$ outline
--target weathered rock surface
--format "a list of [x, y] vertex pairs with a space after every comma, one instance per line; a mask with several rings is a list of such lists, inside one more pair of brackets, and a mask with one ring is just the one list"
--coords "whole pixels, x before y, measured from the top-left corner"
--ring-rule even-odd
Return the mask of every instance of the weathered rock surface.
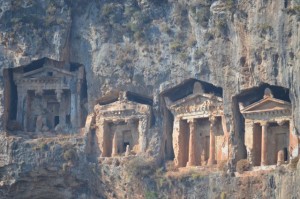
[[[227, 128], [231, 130], [231, 158], [238, 156], [235, 150], [238, 145], [240, 133], [234, 125], [235, 110], [232, 98], [246, 89], [258, 86], [263, 83], [289, 88], [294, 120], [297, 133], [300, 127], [300, 110], [299, 25], [300, 5], [297, 0], [275, 1], [215, 0], [156, 0], [96, 1], [44, 0], [40, 1], [24, 0], [1, 0], [0, 5], [0, 65], [1, 69], [21, 66], [45, 57], [60, 61], [79, 63], [84, 65], [87, 77], [88, 97], [88, 107], [91, 112], [98, 98], [115, 89], [126, 90], [153, 97], [154, 102], [153, 107], [156, 120], [155, 125], [150, 131], [150, 138], [149, 154], [155, 157], [160, 157], [162, 152], [162, 101], [160, 93], [169, 87], [189, 78], [193, 78], [211, 83], [216, 86], [223, 88], [223, 99]], [[139, 181], [128, 181], [121, 166], [90, 163], [85, 157], [84, 144], [71, 136], [58, 145], [55, 137], [45, 145], [41, 145], [41, 140], [28, 140], [16, 137], [8, 137], [4, 130], [3, 118], [4, 104], [4, 76], [0, 73], [0, 111], [2, 135], [0, 142], [1, 190], [0, 197], [5, 198], [140, 198], [147, 197], [194, 198], [298, 198], [299, 188], [297, 184], [300, 176], [298, 171], [287, 171], [283, 173], [279, 171], [260, 176], [236, 177], [224, 177], [217, 174], [206, 176], [202, 178], [171, 181], [171, 186], [156, 187], [158, 183], [149, 177], [144, 178]], [[69, 148], [74, 149], [75, 160], [63, 156]], [[73, 145], [66, 150], [62, 148], [65, 142]]]

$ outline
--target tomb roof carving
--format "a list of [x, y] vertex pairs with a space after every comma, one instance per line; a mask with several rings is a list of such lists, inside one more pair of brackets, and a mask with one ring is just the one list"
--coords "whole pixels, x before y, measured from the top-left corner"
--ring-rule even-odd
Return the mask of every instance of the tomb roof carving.
[[99, 104], [95, 106], [95, 110], [100, 113], [103, 112], [118, 111], [129, 110], [133, 110], [136, 112], [145, 112], [150, 110], [150, 105], [141, 104], [139, 103], [126, 100], [127, 101], [117, 101], [109, 104], [103, 105], [99, 105]]
[[207, 117], [210, 115], [222, 115], [223, 113], [223, 103], [222, 98], [216, 96], [212, 94], [200, 93], [195, 93], [177, 101], [173, 103], [169, 102], [168, 107], [174, 114], [179, 115], [195, 115], [199, 116]]
[[70, 71], [70, 65], [63, 63], [65, 62], [60, 62], [46, 58], [41, 60], [36, 61], [28, 65], [19, 67], [14, 69], [14, 73], [13, 77], [15, 82], [21, 86], [25, 83], [29, 89], [32, 86], [38, 86], [49, 87], [49, 89], [53, 89], [51, 85], [59, 84], [60, 85], [64, 85], [63, 90], [71, 86], [73, 80], [82, 80], [84, 77], [84, 68], [80, 65], [75, 71]]
[[15, 91], [18, 97], [16, 102], [8, 102], [17, 105], [16, 116], [15, 115], [17, 121], [23, 128], [25, 132], [46, 132], [50, 130], [53, 131], [66, 131], [80, 127], [85, 113], [81, 112], [84, 109], [82, 105], [86, 99], [86, 94], [83, 86], [85, 86], [85, 74], [83, 65], [79, 64], [72, 68], [72, 64], [61, 61], [57, 61], [46, 58], [37, 60], [27, 65], [18, 67], [11, 70], [12, 74], [8, 79], [13, 81], [16, 86]]
[[[53, 67], [45, 66], [47, 67], [43, 67], [29, 72], [24, 73], [23, 76], [25, 78], [35, 78], [50, 77], [46, 74], [50, 72], [55, 72], [59, 74], [61, 74], [65, 76], [69, 76], [73, 77], [75, 75], [70, 72], [62, 69], [61, 69]], [[56, 77], [58, 76], [57, 74]]]
[[263, 99], [248, 106], [241, 110], [242, 115], [243, 114], [250, 113], [269, 112], [276, 111], [290, 110], [291, 108], [291, 104], [288, 102], [278, 99], [274, 98], [271, 96], [267, 97], [266, 97]]
[[212, 84], [199, 80], [191, 78], [190, 79], [186, 79], [182, 81], [178, 81], [178, 80], [170, 82], [169, 84], [162, 84], [160, 90], [161, 90], [160, 94], [167, 98], [171, 101], [174, 102], [184, 98], [192, 94], [199, 93], [213, 93], [215, 96], [222, 97], [222, 88], [220, 87], [215, 86]]
[[105, 95], [98, 100], [94, 108], [95, 120], [95, 129], [98, 135], [98, 142], [101, 153], [101, 157], [113, 157], [125, 155], [136, 154], [146, 151], [147, 141], [146, 133], [152, 123], [152, 117], [151, 105], [146, 103], [153, 100], [142, 95], [126, 91], [121, 91], [115, 90]]
[[190, 95], [185, 98], [179, 100], [171, 104], [170, 108], [182, 106], [186, 106], [194, 104], [201, 104], [207, 101], [218, 103], [222, 102], [222, 98], [214, 96], [213, 94], [197, 93], [196, 94]]
[[153, 102], [151, 98], [147, 96], [132, 92], [128, 91], [111, 91], [111, 92], [102, 97], [97, 100], [97, 103], [100, 105], [105, 105], [113, 103], [117, 101], [124, 101], [135, 102], [139, 104], [143, 104], [152, 105]]
[[288, 120], [291, 116], [291, 103], [290, 103], [286, 101], [275, 98], [274, 97], [270, 89], [267, 88], [262, 99], [248, 106], [244, 107], [241, 106], [241, 112], [246, 119], [255, 120], [272, 121], [276, 121], [281, 118], [281, 119]]
[[[140, 102], [130, 101], [128, 98], [127, 92], [125, 91], [120, 91], [118, 92], [114, 92], [109, 95], [102, 97], [99, 101], [98, 99], [98, 103], [100, 103], [95, 106], [95, 111], [98, 116], [100, 115], [104, 117], [126, 117], [134, 115], [136, 116], [141, 115], [149, 115], [151, 110], [151, 106], [147, 104], [139, 103]], [[114, 101], [112, 102], [109, 101], [113, 99]]]

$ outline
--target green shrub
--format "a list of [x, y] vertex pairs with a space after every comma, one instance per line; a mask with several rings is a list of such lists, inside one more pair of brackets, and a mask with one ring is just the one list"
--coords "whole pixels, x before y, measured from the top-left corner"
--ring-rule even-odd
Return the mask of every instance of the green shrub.
[[257, 29], [263, 34], [271, 33], [273, 31], [273, 27], [270, 25], [266, 23], [262, 24], [257, 25]]
[[156, 166], [154, 161], [152, 160], [145, 159], [144, 157], [136, 157], [133, 159], [129, 160], [126, 166], [126, 171], [129, 175], [131, 177], [138, 178], [152, 175], [154, 174], [156, 170]]
[[246, 159], [241, 159], [243, 160], [239, 160], [237, 163], [236, 168], [237, 172], [241, 174], [245, 171], [249, 171], [250, 170], [250, 166], [251, 166], [248, 160]]
[[170, 48], [172, 53], [178, 52], [182, 50], [182, 46], [180, 42], [176, 41], [174, 41], [170, 43]]
[[227, 22], [226, 21], [222, 19], [223, 20], [218, 21], [217, 23], [217, 27], [219, 30], [223, 30], [227, 28]]
[[289, 164], [289, 168], [293, 169], [294, 171], [297, 167], [297, 165], [299, 161], [299, 157], [294, 157], [296, 158], [291, 159]]
[[205, 56], [203, 49], [198, 48], [194, 53], [194, 59], [200, 59]]
[[130, 30], [133, 32], [140, 31], [140, 27], [141, 28], [139, 23], [135, 21], [131, 21], [127, 23], [127, 26], [129, 29]]
[[108, 4], [104, 4], [102, 8], [101, 9], [102, 16], [107, 16], [114, 12], [115, 7], [116, 6], [112, 3]]
[[190, 48], [191, 47], [196, 46], [197, 42], [196, 37], [195, 39], [195, 35], [191, 35], [188, 37], [187, 44]]
[[299, 14], [300, 12], [300, 6], [298, 5], [296, 6], [295, 6], [292, 8], [288, 8], [287, 11], [288, 14]]
[[228, 165], [227, 160], [223, 160], [219, 162], [217, 166], [218, 166], [218, 170], [224, 173], [226, 173], [228, 169]]
[[223, 191], [220, 195], [220, 199], [226, 199], [226, 193], [224, 192]]
[[75, 150], [73, 149], [68, 149], [64, 152], [63, 156], [64, 160], [68, 161], [72, 161], [72, 162], [76, 160], [77, 160], [77, 154]]
[[158, 194], [156, 192], [152, 191], [147, 191], [145, 194], [145, 198], [148, 199], [157, 199], [158, 198]]
[[52, 3], [50, 3], [47, 8], [46, 11], [48, 14], [54, 14], [56, 10], [56, 6]]
[[208, 25], [209, 20], [210, 16], [210, 9], [211, 8], [202, 6], [198, 8], [193, 7], [191, 11], [192, 16], [196, 22], [200, 24], [203, 27], [207, 27]]
[[33, 149], [36, 150], [44, 150], [44, 151], [48, 150], [48, 146], [46, 142], [40, 141], [42, 142], [38, 143], [38, 145], [34, 146]]
[[226, 0], [226, 4], [228, 7], [232, 7], [234, 4], [234, 0]]
[[136, 41], [138, 41], [144, 38], [144, 33], [142, 31], [139, 31], [135, 32], [133, 36]]
[[181, 52], [180, 52], [179, 56], [182, 62], [183, 61], [184, 62], [189, 60], [190, 58], [188, 53], [183, 51]]
[[169, 161], [167, 162], [166, 163], [166, 170], [169, 171], [175, 171], [173, 172], [178, 171], [178, 167], [175, 166], [174, 161]]
[[228, 36], [228, 32], [229, 30], [227, 22], [225, 18], [222, 18], [218, 21], [217, 21], [216, 25], [218, 33], [220, 33], [217, 35], [226, 37]]
[[169, 35], [173, 34], [172, 33], [172, 30], [171, 29], [168, 25], [164, 23], [165, 24], [162, 24], [160, 28], [161, 32], [163, 32]]
[[138, 9], [138, 8], [134, 6], [125, 6], [124, 16], [128, 18], [132, 16], [134, 12], [135, 13]]
[[206, 32], [204, 35], [204, 41], [208, 42], [209, 41], [214, 39], [214, 34], [210, 32]]

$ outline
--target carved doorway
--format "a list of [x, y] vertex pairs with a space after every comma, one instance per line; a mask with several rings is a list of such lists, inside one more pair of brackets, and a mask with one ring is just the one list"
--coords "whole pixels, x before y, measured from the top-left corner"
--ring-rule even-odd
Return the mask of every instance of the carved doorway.
[[47, 105], [47, 109], [49, 114], [47, 116], [47, 120], [49, 128], [51, 129], [55, 128], [55, 127], [59, 122], [59, 115], [58, 117], [59, 113], [60, 105], [58, 102], [48, 102]]
[[126, 150], [127, 145], [129, 145], [130, 150], [132, 147], [132, 134], [130, 130], [126, 130], [124, 131], [123, 132], [123, 137], [122, 148], [121, 153], [124, 153]]

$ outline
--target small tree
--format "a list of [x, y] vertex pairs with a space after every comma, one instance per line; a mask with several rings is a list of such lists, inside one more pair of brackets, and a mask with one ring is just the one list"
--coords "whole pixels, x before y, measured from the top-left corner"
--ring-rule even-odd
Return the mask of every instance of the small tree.
[[249, 171], [250, 170], [250, 166], [251, 166], [249, 161], [246, 159], [241, 159], [243, 160], [239, 160], [237, 163], [236, 168], [237, 172], [241, 174], [245, 171]]

